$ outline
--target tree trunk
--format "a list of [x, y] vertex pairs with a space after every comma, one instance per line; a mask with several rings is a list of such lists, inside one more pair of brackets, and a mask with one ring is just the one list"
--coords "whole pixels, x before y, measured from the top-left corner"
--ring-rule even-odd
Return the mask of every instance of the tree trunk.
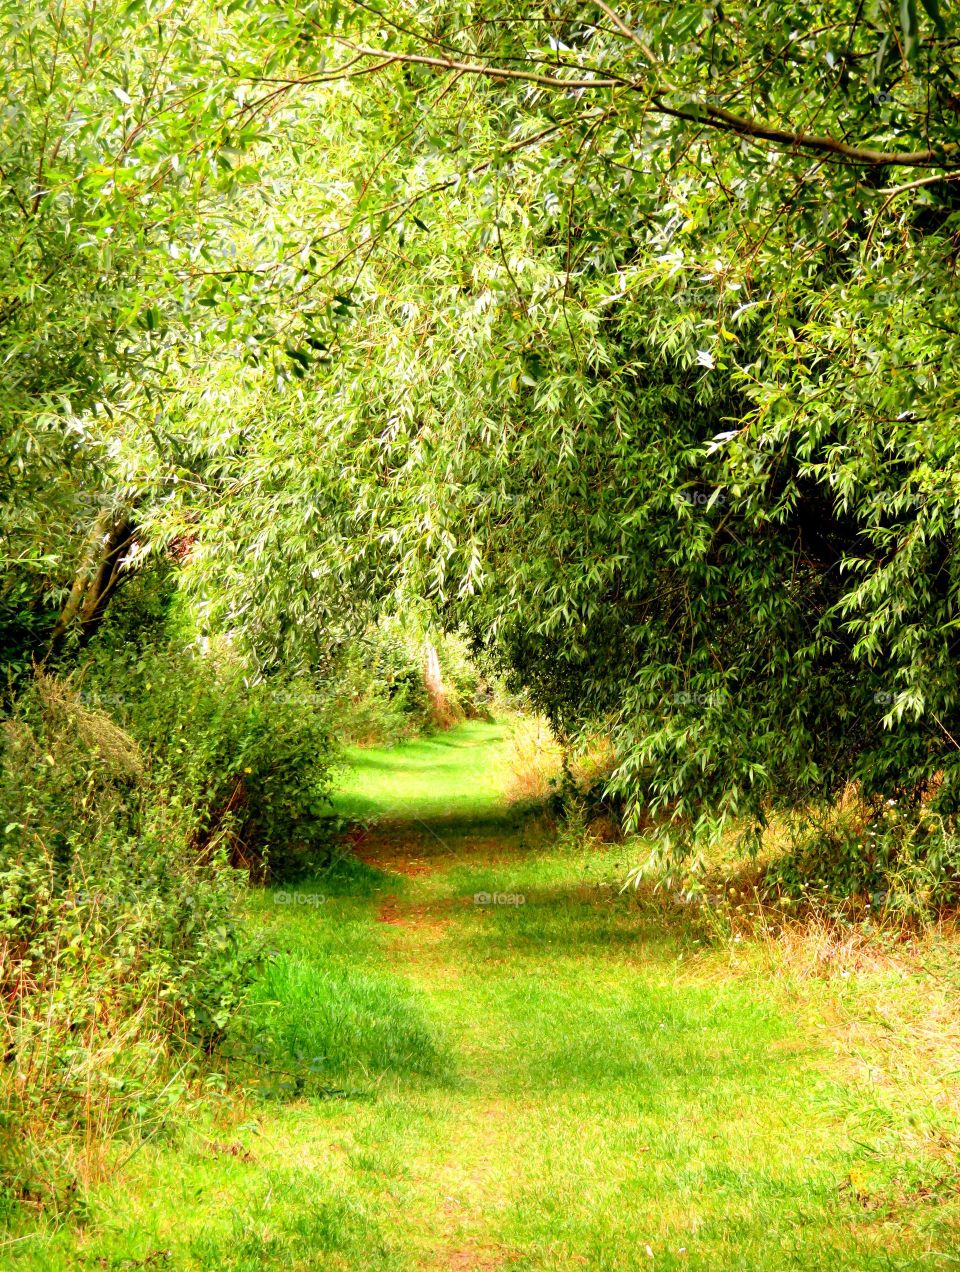
[[425, 686], [433, 698], [442, 700], [444, 696], [442, 677], [438, 654], [434, 644], [427, 638], [424, 643], [424, 680]]
[[72, 628], [76, 628], [82, 642], [88, 640], [102, 619], [107, 604], [119, 581], [121, 564], [134, 532], [134, 525], [129, 515], [104, 512], [97, 520], [90, 534], [75, 578], [52, 634], [48, 653], [55, 653], [60, 649], [67, 634]]

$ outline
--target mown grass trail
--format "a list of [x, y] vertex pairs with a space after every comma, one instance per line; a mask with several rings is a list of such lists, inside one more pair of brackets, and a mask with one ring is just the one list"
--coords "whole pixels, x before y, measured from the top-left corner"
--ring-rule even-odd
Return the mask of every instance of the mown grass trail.
[[[358, 844], [360, 862], [309, 884], [260, 895], [250, 909], [275, 951], [251, 1009], [264, 1039], [242, 1108], [231, 1099], [174, 1144], [148, 1144], [117, 1182], [96, 1194], [85, 1235], [63, 1233], [12, 1248], [9, 1257], [35, 1266], [350, 1269], [700, 1269], [704, 1270], [930, 1268], [956, 1265], [956, 1197], [929, 1204], [909, 1200], [900, 1162], [884, 1160], [877, 1147], [890, 1128], [880, 1107], [810, 1024], [801, 1027], [761, 960], [704, 948], [690, 931], [619, 891], [623, 848], [571, 848], [505, 805], [504, 727], [474, 724], [391, 752], [363, 751], [341, 797], [344, 808], [387, 817]], [[477, 893], [513, 899], [478, 905]], [[870, 1173], [870, 1204], [857, 1182]]]

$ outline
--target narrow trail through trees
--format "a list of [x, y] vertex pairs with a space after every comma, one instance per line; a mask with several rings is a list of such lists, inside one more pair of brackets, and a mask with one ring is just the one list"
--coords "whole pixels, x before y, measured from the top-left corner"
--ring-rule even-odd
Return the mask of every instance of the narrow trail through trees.
[[331, 1064], [339, 1042], [365, 1060], [337, 1078], [338, 1099], [293, 1092], [257, 1101], [181, 1145], [173, 1173], [168, 1148], [141, 1152], [127, 1185], [105, 1195], [79, 1253], [93, 1266], [123, 1249], [146, 1261], [167, 1249], [175, 1267], [374, 1269], [750, 1269], [948, 1266], [934, 1207], [926, 1227], [900, 1228], [893, 1199], [865, 1207], [849, 1183], [878, 1133], [877, 1107], [810, 1023], [803, 1027], [761, 960], [703, 946], [680, 918], [671, 921], [619, 887], [626, 867], [622, 846], [569, 843], [535, 818], [521, 818], [506, 800], [505, 729], [473, 724], [390, 752], [360, 752], [342, 799], [379, 803], [387, 815], [360, 839], [348, 874], [262, 896], [255, 909], [276, 958], [284, 1019]]

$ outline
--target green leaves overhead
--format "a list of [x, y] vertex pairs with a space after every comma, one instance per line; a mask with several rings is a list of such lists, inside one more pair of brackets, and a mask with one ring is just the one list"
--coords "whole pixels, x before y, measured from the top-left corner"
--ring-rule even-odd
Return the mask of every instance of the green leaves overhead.
[[[719, 834], [732, 818], [762, 822], [772, 806], [833, 798], [852, 778], [877, 799], [935, 788], [946, 813], [958, 807], [957, 490], [955, 247], [960, 127], [956, 16], [945, 6], [891, 3], [581, 6], [523, 11], [490, 5], [202, 5], [50, 9], [40, 2], [5, 9], [6, 59], [22, 78], [0, 120], [8, 394], [4, 424], [9, 470], [25, 479], [4, 533], [16, 576], [52, 582], [94, 500], [136, 499], [141, 545], [182, 544], [183, 583], [202, 621], [266, 665], [319, 658], [373, 611], [427, 598], [444, 622], [468, 625], [570, 734], [599, 723], [614, 735], [621, 763], [614, 783], [632, 811], [655, 808], [678, 843]], [[69, 509], [55, 542], [47, 506]]]

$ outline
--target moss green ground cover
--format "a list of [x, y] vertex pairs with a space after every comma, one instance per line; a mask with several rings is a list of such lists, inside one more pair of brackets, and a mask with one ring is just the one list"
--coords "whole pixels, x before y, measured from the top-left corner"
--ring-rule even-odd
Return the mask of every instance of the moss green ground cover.
[[146, 1144], [114, 1180], [93, 1191], [85, 1225], [29, 1231], [0, 1252], [11, 1266], [226, 1269], [731, 1269], [883, 1269], [951, 1267], [960, 1263], [955, 1190], [904, 1154], [902, 1132], [916, 1111], [885, 1103], [843, 1063], [822, 1025], [815, 990], [802, 1013], [763, 959], [700, 945], [693, 931], [618, 889], [628, 862], [623, 847], [572, 847], [506, 808], [505, 727], [471, 723], [435, 739], [357, 754], [340, 799], [345, 811], [387, 818], [358, 844], [359, 860], [308, 884], [256, 896], [250, 911], [273, 952], [249, 1011], [255, 1045], [234, 1063], [249, 1093], [210, 1104], [176, 1140]]

